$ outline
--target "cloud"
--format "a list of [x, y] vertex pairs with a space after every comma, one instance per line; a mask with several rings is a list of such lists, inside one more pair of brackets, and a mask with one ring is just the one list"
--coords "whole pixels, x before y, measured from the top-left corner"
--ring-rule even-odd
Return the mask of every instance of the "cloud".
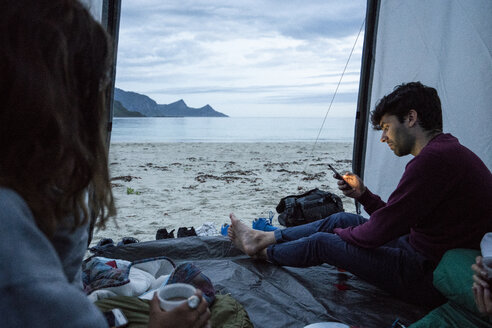
[[[333, 92], [343, 69], [365, 15], [365, 0], [347, 1], [324, 0], [314, 1], [269, 1], [189, 0], [173, 1], [141, 0], [137, 1], [123, 1], [120, 31], [117, 73], [117, 87], [147, 94], [160, 103], [164, 103], [182, 99], [194, 106], [202, 106], [207, 103], [222, 108], [228, 115], [244, 114], [244, 109], [239, 113], [234, 110], [242, 106], [240, 102], [248, 103], [248, 110], [252, 115], [267, 114], [265, 109], [254, 110], [253, 98], [259, 105], [273, 102], [287, 105], [291, 102], [320, 101], [325, 97], [315, 96], [321, 92]], [[353, 94], [357, 92], [362, 43], [361, 36], [339, 92]], [[287, 98], [286, 93], [294, 95]]]

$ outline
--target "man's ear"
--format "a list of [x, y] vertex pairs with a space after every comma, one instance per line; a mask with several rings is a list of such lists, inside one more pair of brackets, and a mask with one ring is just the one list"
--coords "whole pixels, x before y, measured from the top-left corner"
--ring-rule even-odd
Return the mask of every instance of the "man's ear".
[[410, 127], [412, 127], [416, 125], [418, 121], [418, 114], [414, 109], [410, 109], [407, 115], [408, 119], [409, 128]]

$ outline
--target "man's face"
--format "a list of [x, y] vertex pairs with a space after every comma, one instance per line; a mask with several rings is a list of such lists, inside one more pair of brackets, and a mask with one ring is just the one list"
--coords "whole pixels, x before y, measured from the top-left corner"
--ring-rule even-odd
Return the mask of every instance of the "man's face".
[[408, 121], [407, 116], [402, 124], [395, 115], [385, 114], [382, 118], [380, 122], [380, 126], [382, 130], [381, 142], [386, 142], [392, 151], [399, 157], [404, 156], [410, 154], [415, 144], [415, 137], [411, 134], [407, 125]]

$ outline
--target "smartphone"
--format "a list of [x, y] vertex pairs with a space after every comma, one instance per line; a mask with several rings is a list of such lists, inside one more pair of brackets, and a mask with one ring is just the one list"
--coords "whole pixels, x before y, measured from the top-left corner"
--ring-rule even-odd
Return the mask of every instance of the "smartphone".
[[328, 164], [329, 168], [333, 171], [337, 179], [344, 180], [341, 174], [335, 169], [334, 169], [332, 165]]
[[110, 328], [114, 328], [127, 327], [128, 323], [128, 321], [121, 309], [117, 308], [110, 310], [103, 313]]

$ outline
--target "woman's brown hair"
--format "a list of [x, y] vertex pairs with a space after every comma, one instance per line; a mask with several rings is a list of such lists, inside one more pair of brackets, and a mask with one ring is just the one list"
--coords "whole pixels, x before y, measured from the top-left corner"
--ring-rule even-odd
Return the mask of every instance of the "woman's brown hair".
[[[109, 179], [104, 125], [106, 121], [104, 99], [111, 56], [108, 36], [100, 24], [95, 21], [84, 7], [77, 0], [20, 0], [10, 1], [0, 0], [1, 17], [0, 26], [0, 185], [14, 189], [23, 197], [29, 206], [40, 229], [49, 237], [63, 224], [71, 222], [73, 228], [86, 223], [89, 218], [89, 209], [99, 216], [98, 226], [103, 227], [108, 218], [116, 214]], [[75, 221], [65, 220], [72, 215]], [[87, 201], [88, 189], [92, 195]]]

